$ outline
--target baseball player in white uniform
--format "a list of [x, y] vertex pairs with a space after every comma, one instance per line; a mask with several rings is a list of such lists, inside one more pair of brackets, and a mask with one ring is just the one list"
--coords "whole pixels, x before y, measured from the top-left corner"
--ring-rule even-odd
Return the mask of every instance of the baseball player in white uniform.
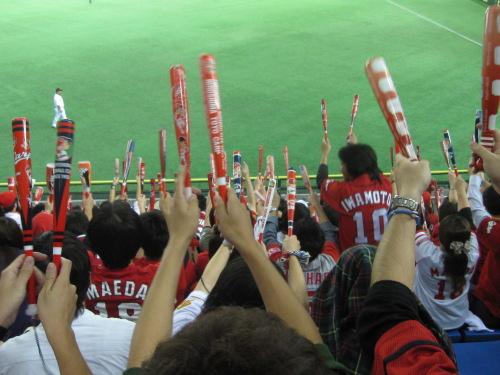
[[64, 101], [61, 95], [61, 94], [63, 90], [60, 88], [56, 88], [56, 91], [53, 98], [54, 104], [55, 116], [52, 125], [53, 128], [56, 128], [57, 122], [60, 118], [65, 119], [67, 118], [64, 107]]

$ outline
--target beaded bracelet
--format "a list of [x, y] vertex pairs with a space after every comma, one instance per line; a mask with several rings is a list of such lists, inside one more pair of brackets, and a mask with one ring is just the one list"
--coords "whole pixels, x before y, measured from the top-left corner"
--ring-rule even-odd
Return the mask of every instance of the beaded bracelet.
[[388, 220], [392, 220], [390, 219], [396, 214], [407, 214], [411, 216], [411, 217], [415, 219], [417, 225], [420, 224], [420, 216], [413, 211], [406, 209], [397, 209], [390, 212], [389, 212], [388, 216]]

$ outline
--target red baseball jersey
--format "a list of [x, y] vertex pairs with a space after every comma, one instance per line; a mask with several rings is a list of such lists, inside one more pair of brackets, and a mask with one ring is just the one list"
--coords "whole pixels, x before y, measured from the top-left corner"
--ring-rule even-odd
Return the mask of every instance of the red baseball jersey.
[[473, 294], [483, 302], [494, 316], [500, 317], [500, 275], [498, 271], [500, 268], [500, 248], [498, 244], [500, 243], [500, 221], [494, 219], [490, 217], [482, 220], [477, 230], [477, 236], [482, 256], [485, 255], [484, 265], [483, 265], [477, 286]]
[[92, 266], [91, 279], [91, 283], [87, 293], [85, 304], [87, 309], [103, 317], [119, 318], [136, 321], [140, 312], [149, 287], [156, 273], [157, 267], [153, 265], [142, 267], [132, 264], [123, 269], [115, 270], [111, 270], [100, 264], [95, 264]]
[[381, 239], [387, 224], [387, 213], [390, 207], [392, 200], [392, 188], [390, 180], [385, 175], [380, 175], [381, 182], [372, 179], [366, 174], [360, 176], [352, 181], [335, 181], [331, 179], [326, 179], [321, 188], [321, 199], [339, 212], [339, 246], [342, 251], [357, 244], [365, 244], [378, 245]]

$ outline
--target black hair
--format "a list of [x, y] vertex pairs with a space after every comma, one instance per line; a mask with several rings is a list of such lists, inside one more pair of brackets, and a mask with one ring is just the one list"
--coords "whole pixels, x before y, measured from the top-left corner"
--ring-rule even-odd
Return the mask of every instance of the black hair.
[[11, 205], [7, 207], [3, 207], [3, 209], [5, 213], [9, 213], [9, 212], [13, 211], [16, 204], [16, 201], [13, 201], [15, 202]]
[[438, 210], [438, 214], [439, 220], [440, 221], [444, 220], [447, 216], [458, 213], [458, 203], [456, 202], [450, 202], [448, 198], [445, 198], [445, 199], [440, 206]]
[[310, 256], [310, 261], [313, 261], [321, 253], [324, 246], [325, 240], [325, 236], [323, 231], [320, 226], [313, 218], [309, 217], [304, 217], [299, 220], [294, 222], [294, 233], [299, 241], [301, 246], [301, 250], [309, 252]]
[[110, 204], [102, 205], [97, 215], [90, 221], [87, 233], [93, 251], [98, 254], [106, 268], [113, 269], [119, 269], [127, 267], [136, 255], [143, 241], [144, 235], [144, 229], [139, 215], [125, 202], [119, 200]]
[[[447, 216], [440, 224], [439, 229], [439, 238], [441, 245], [441, 247], [445, 254], [444, 261], [444, 272], [452, 284], [453, 289], [460, 290], [465, 286], [466, 282], [465, 276], [467, 272], [468, 258], [468, 251], [470, 250], [465, 248], [466, 241], [470, 241], [471, 235], [471, 226], [468, 220], [464, 217], [457, 214]], [[453, 242], [456, 244], [462, 244], [462, 250], [457, 253], [450, 247]]]
[[81, 235], [86, 234], [88, 229], [89, 221], [86, 215], [82, 211], [74, 210], [67, 213], [66, 222], [66, 226], [65, 230], [74, 234], [77, 236]]
[[32, 208], [32, 217], [34, 217], [39, 213], [45, 210], [45, 204], [41, 202], [40, 202]]
[[[307, 206], [301, 203], [296, 203], [295, 207], [294, 216], [294, 223], [306, 217], [311, 217], [309, 209]], [[288, 223], [288, 210], [286, 204], [286, 199], [285, 202], [285, 206], [283, 210], [280, 218], [278, 218], [278, 225], [279, 231], [283, 233], [287, 233]]]
[[0, 245], [22, 249], [23, 247], [23, 236], [22, 232], [17, 223], [13, 220], [7, 217], [0, 217]]
[[368, 174], [371, 180], [376, 180], [380, 182], [381, 180], [380, 176], [382, 172], [378, 166], [376, 153], [371, 146], [364, 144], [348, 144], [340, 149], [338, 152], [338, 157], [345, 165], [346, 170], [352, 178], [356, 178], [364, 174]]
[[500, 196], [495, 190], [492, 184], [483, 192], [483, 203], [486, 209], [492, 216], [496, 216], [500, 215]]
[[142, 244], [145, 256], [152, 260], [157, 260], [161, 258], [169, 240], [169, 234], [166, 220], [163, 214], [158, 209], [141, 214], [140, 216], [144, 229], [144, 238]]
[[[61, 256], [71, 261], [72, 265], [70, 276], [70, 283], [76, 286], [76, 293], [78, 297], [76, 304], [77, 308], [75, 314], [75, 318], [82, 313], [84, 309], [84, 302], [86, 297], [86, 293], [90, 284], [90, 260], [84, 245], [76, 237], [73, 233], [65, 232], [63, 242]], [[33, 244], [34, 251], [40, 252], [44, 254], [48, 255], [48, 259], [44, 261], [37, 261], [36, 265], [41, 271], [45, 273], [48, 264], [52, 261], [53, 245], [53, 232], [49, 231], [41, 234], [34, 239]]]
[[[252, 307], [265, 308], [262, 298], [252, 274], [244, 259], [240, 256], [229, 261], [221, 273], [214, 287], [210, 292], [205, 302], [202, 312], [204, 314], [214, 310], [221, 306], [232, 306], [234, 305], [248, 308]], [[284, 277], [283, 272], [276, 264], [272, 262], [277, 271]]]
[[319, 352], [311, 341], [300, 335], [276, 316], [261, 309], [246, 309], [239, 307], [225, 307], [200, 316], [193, 322], [185, 327], [173, 337], [159, 344], [151, 358], [143, 363], [142, 374], [151, 375], [206, 374], [204, 375], [231, 374], [247, 375], [251, 374], [268, 375], [300, 375], [313, 374], [317, 375], [332, 374]]

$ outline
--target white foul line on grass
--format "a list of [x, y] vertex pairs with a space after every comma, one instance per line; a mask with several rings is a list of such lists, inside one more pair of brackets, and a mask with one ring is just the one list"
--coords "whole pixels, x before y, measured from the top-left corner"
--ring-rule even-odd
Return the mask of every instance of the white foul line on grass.
[[480, 43], [470, 38], [451, 29], [425, 16], [411, 10], [405, 7], [390, 0], [384, 0], [387, 2], [396, 6], [429, 22], [441, 28], [454, 34], [475, 44], [482, 47], [483, 45]]

